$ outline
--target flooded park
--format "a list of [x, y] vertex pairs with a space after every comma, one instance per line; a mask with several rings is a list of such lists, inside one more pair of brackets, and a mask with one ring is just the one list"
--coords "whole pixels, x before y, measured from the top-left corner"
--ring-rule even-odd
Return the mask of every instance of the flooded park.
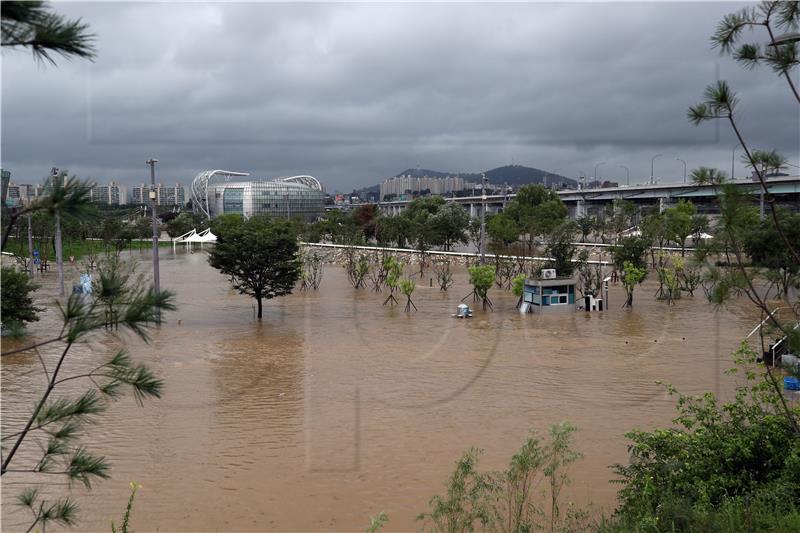
[[[470, 446], [483, 448], [482, 468], [503, 468], [531, 429], [543, 434], [551, 424], [567, 420], [579, 427], [576, 448], [586, 456], [570, 470], [573, 481], [566, 489], [567, 499], [611, 511], [616, 501], [611, 464], [627, 461], [625, 431], [669, 426], [676, 403], [657, 382], [671, 383], [687, 394], [713, 391], [725, 395], [735, 383], [723, 372], [731, 366], [731, 353], [759, 320], [756, 309], [741, 300], [724, 309], [714, 309], [700, 292], [669, 305], [652, 297], [657, 285], [651, 278], [637, 289], [633, 309], [621, 309], [626, 294], [621, 286], [612, 284], [607, 311], [588, 313], [569, 308], [522, 316], [515, 308], [516, 298], [508, 291], [492, 288], [493, 313], [477, 309], [471, 321], [452, 318], [460, 299], [471, 292], [463, 266], [456, 269], [456, 284], [444, 293], [423, 274], [413, 298], [419, 311], [405, 314], [402, 306], [382, 306], [387, 294], [352, 288], [341, 265], [326, 265], [319, 291], [301, 291], [266, 302], [262, 321], [254, 320], [254, 301], [231, 290], [227, 279], [208, 265], [206, 253], [161, 250], [161, 287], [175, 292], [178, 307], [153, 334], [149, 345], [127, 336], [122, 339], [134, 358], [148, 363], [165, 383], [163, 398], [139, 405], [125, 396], [94, 427], [86, 445], [110, 460], [112, 478], [95, 485], [90, 498], [76, 486], [83, 531], [108, 530], [109, 520], [123, 512], [132, 480], [142, 484], [133, 513], [137, 531], [363, 531], [371, 514], [388, 513], [387, 531], [417, 530], [416, 516], [426, 509], [430, 496], [440, 493], [457, 457]], [[26, 352], [3, 358], [3, 432], [21, 423], [44, 383], [35, 354]], [[38, 301], [49, 308], [29, 329], [35, 338], [58, 326], [55, 272], [39, 277]], [[75, 347], [70, 371], [97, 366], [122, 342], [109, 334]], [[7, 496], [2, 503], [5, 530], [28, 525], [29, 517]], [[21, 477], [3, 482], [6, 496], [30, 480]], [[71, 265], [66, 274], [74, 282], [80, 273]], [[140, 272], [147, 273], [147, 254], [142, 254]], [[42, 349], [45, 359], [57, 355]]]

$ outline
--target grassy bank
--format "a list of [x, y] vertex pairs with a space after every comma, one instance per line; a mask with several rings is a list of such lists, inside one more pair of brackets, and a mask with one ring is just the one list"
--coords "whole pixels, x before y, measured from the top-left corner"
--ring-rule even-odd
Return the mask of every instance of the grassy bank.
[[[63, 240], [63, 256], [66, 262], [72, 256], [76, 261], [92, 254], [99, 255], [114, 251], [114, 246], [99, 240]], [[4, 251], [25, 256], [29, 254], [27, 240], [21, 241], [11, 238]], [[55, 250], [52, 240], [42, 244], [42, 248], [39, 248], [39, 242], [34, 239], [34, 250], [38, 249], [41, 257], [46, 257], [48, 261], [54, 262], [56, 257]], [[152, 240], [132, 240], [123, 252], [130, 252], [148, 250], [152, 249]], [[159, 248], [171, 248], [171, 241], [160, 240]]]

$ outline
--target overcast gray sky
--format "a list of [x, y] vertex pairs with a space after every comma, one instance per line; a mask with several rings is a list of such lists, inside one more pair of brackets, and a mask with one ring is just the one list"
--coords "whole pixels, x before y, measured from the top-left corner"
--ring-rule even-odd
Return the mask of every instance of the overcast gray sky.
[[[17, 182], [39, 182], [52, 165], [100, 181], [112, 179], [131, 184], [148, 178], [145, 160], [156, 156], [159, 181], [188, 183], [202, 169], [222, 168], [270, 176], [306, 173], [314, 175], [331, 191], [371, 185], [410, 166], [450, 171], [479, 171], [514, 162], [575, 177], [583, 171], [591, 176], [598, 162], [600, 178], [625, 180], [624, 164], [630, 168], [632, 183], [649, 179], [651, 157], [660, 152], [655, 174], [666, 182], [683, 179], [682, 157], [690, 168], [708, 164], [730, 171], [734, 140], [726, 124], [693, 126], [685, 120], [687, 107], [700, 99], [705, 86], [718, 76], [731, 82], [742, 99], [742, 131], [754, 148], [776, 148], [799, 166], [800, 110], [784, 81], [765, 68], [747, 71], [709, 47], [709, 37], [720, 17], [745, 5], [740, 3], [473, 3], [469, 4], [57, 3], [54, 9], [71, 17], [83, 17], [97, 35], [97, 61], [59, 61], [58, 67], [36, 65], [27, 51], [2, 51], [2, 164]], [[737, 153], [737, 175], [744, 172]]]

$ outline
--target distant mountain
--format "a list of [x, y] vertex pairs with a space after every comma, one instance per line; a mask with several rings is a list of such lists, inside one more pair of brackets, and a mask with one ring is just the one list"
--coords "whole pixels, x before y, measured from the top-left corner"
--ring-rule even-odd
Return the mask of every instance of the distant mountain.
[[519, 165], [509, 165], [486, 171], [486, 175], [490, 183], [497, 185], [506, 183], [510, 185], [518, 186], [526, 184], [535, 183], [543, 184], [546, 177], [548, 186], [554, 183], [559, 183], [563, 186], [577, 186], [576, 180], [535, 168], [527, 167]]
[[424, 176], [441, 178], [449, 176], [460, 176], [467, 180], [480, 179], [480, 173], [473, 173], [443, 172], [429, 169], [409, 168], [397, 174], [395, 177], [398, 177], [408, 175], [415, 177], [422, 177]]
[[[555, 183], [568, 187], [577, 187], [576, 180], [535, 168], [518, 165], [509, 165], [484, 171], [490, 183], [494, 185], [507, 185], [516, 187], [527, 184], [544, 184], [546, 176], [548, 186]], [[428, 176], [441, 178], [449, 176], [460, 176], [469, 182], [480, 183], [482, 173], [444, 172], [430, 169], [408, 168], [397, 174], [396, 177], [407, 175], [418, 177]], [[380, 185], [375, 185], [358, 190], [364, 193], [375, 191]]]

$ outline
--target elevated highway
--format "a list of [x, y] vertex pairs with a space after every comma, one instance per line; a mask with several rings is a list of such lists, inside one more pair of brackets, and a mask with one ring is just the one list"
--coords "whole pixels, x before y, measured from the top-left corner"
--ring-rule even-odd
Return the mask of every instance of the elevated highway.
[[[599, 213], [608, 205], [618, 199], [630, 201], [641, 207], [656, 207], [662, 210], [684, 199], [692, 201], [697, 207], [699, 212], [713, 214], [717, 209], [714, 201], [718, 193], [717, 185], [675, 184], [622, 186], [618, 187], [576, 190], [562, 190], [556, 192], [569, 209], [572, 218]], [[800, 176], [786, 176], [766, 179], [770, 194], [774, 196], [778, 205], [796, 211], [800, 211]], [[481, 196], [444, 198], [448, 202], [454, 202], [464, 206], [472, 216], [480, 216], [483, 200]], [[486, 214], [500, 213], [516, 194], [506, 195], [486, 195]], [[748, 180], [737, 180], [732, 183], [747, 193], [752, 195], [755, 204], [763, 201], [760, 183]], [[379, 202], [379, 208], [385, 214], [399, 214], [412, 200], [398, 200], [387, 202]]]

